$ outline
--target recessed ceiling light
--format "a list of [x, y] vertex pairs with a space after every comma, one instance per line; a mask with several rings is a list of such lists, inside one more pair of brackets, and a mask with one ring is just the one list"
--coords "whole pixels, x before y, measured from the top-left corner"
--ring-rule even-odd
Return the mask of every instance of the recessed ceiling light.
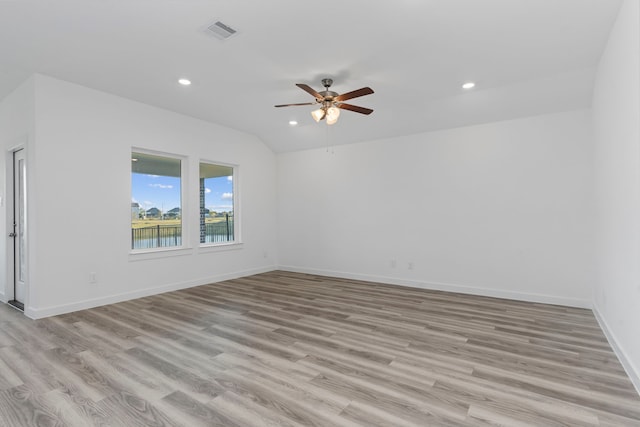
[[289, 121], [289, 125], [294, 126], [295, 126], [299, 123], [298, 122], [294, 120], [290, 120], [292, 121]]
[[132, 162], [136, 162], [139, 160], [136, 158], [132, 158], [132, 160], [131, 158]]
[[476, 86], [474, 82], [467, 82], [462, 85], [463, 90], [464, 89], [470, 89]]
[[178, 80], [178, 83], [182, 85], [187, 86], [191, 85], [191, 81], [185, 78], [182, 78]]

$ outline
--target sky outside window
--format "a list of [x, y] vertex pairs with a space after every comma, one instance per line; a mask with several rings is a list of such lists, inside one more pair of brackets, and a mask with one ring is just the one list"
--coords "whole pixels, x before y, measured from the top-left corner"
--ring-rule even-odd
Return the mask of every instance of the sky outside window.
[[174, 208], [181, 206], [180, 201], [181, 195], [180, 182], [180, 178], [176, 177], [154, 175], [146, 174], [132, 173], [132, 202], [137, 204], [146, 211], [154, 207], [165, 213]]
[[224, 177], [205, 178], [205, 207], [212, 212], [233, 212], [233, 176], [222, 176]]
[[[137, 204], [146, 211], [154, 207], [165, 213], [174, 208], [181, 206], [180, 201], [180, 178], [176, 177], [154, 175], [148, 174], [132, 173], [132, 202]], [[233, 211], [233, 180], [232, 176], [226, 176], [205, 179], [205, 207], [211, 211], [220, 212], [229, 212]]]

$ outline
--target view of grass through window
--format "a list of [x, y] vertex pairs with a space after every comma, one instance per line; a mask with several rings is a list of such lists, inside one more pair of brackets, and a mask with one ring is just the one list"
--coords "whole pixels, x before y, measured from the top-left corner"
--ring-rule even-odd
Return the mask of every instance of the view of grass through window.
[[131, 249], [141, 249], [182, 246], [181, 166], [181, 159], [133, 152], [131, 160], [132, 167], [131, 236]]

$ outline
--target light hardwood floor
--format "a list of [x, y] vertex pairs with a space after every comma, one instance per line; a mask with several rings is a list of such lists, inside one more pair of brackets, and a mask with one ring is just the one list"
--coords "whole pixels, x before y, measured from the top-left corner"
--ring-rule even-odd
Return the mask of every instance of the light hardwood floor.
[[0, 426], [228, 426], [456, 426], [460, 425], [613, 426], [640, 425], [640, 400], [589, 310], [430, 291], [284, 272], [273, 272], [35, 321], [29, 320], [8, 306], [0, 306]]

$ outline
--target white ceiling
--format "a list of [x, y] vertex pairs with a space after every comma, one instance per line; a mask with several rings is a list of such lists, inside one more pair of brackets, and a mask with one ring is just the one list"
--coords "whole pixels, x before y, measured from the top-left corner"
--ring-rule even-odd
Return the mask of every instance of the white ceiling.
[[[620, 5], [618, 0], [318, 0], [0, 0], [0, 99], [31, 74], [37, 72], [255, 134], [277, 152], [299, 150], [331, 144], [352, 143], [589, 106], [595, 68]], [[274, 109], [275, 104], [310, 102], [312, 97], [294, 85], [303, 82], [320, 91], [323, 77], [334, 78], [333, 90], [342, 93], [370, 85], [376, 93], [347, 102], [376, 110], [369, 117], [344, 110], [338, 123], [327, 130], [323, 122], [317, 125], [310, 116], [311, 106]], [[223, 42], [200, 32], [217, 18], [240, 32]], [[470, 79], [478, 84], [472, 91], [462, 91], [461, 84]], [[194, 82], [189, 88], [176, 84], [179, 77], [187, 77]], [[294, 119], [300, 123], [294, 128], [287, 123]]]

